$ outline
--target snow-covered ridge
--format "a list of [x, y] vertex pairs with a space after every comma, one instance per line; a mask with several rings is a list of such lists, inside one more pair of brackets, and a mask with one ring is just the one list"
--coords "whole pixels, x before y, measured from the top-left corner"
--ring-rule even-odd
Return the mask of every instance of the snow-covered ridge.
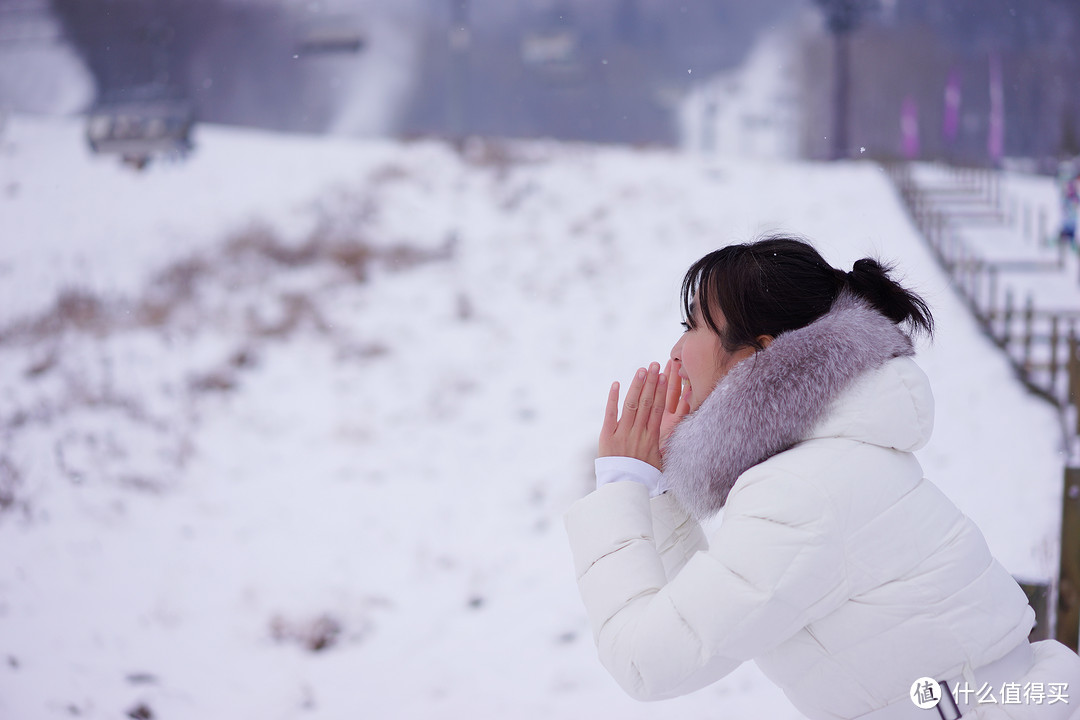
[[918, 358], [934, 382], [939, 413], [935, 440], [920, 455], [927, 473], [979, 523], [1008, 570], [1044, 578], [1054, 566], [1060, 468], [1055, 415], [1016, 387], [1005, 363], [978, 333], [903, 214], [885, 175], [874, 165], [707, 163], [675, 153], [539, 143], [475, 143], [459, 150], [441, 143], [350, 142], [201, 127], [191, 161], [134, 172], [85, 151], [79, 122], [12, 118], [0, 139], [0, 598], [0, 718], [114, 717], [146, 707], [155, 717], [392, 718], [581, 717], [797, 717], [753, 665], [692, 697], [644, 706], [625, 698], [598, 664], [574, 584], [559, 515], [587, 489], [607, 384], [666, 354], [678, 331], [677, 287], [688, 263], [716, 246], [778, 229], [805, 234], [838, 266], [872, 253], [895, 261], [936, 312], [940, 335]]

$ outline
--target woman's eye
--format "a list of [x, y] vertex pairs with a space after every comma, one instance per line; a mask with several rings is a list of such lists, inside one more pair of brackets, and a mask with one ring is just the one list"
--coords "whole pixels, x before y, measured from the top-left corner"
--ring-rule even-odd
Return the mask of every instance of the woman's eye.
[[687, 332], [691, 330], [691, 326], [688, 322], [684, 321], [683, 320], [680, 324], [685, 332]]

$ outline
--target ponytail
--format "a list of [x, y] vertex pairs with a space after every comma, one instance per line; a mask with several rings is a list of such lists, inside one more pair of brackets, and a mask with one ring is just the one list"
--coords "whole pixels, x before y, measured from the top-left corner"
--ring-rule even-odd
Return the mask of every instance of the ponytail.
[[854, 263], [852, 271], [848, 273], [837, 273], [844, 278], [843, 283], [852, 293], [866, 300], [877, 310], [897, 324], [907, 323], [913, 333], [924, 332], [928, 337], [932, 337], [934, 328], [933, 317], [925, 301], [915, 293], [906, 289], [888, 275], [895, 268], [890, 265], [883, 265], [872, 258], [863, 258]]

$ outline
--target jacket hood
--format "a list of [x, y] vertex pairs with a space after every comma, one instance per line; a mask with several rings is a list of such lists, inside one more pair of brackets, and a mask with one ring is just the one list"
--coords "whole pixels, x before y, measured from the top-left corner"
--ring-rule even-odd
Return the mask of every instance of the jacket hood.
[[915, 362], [908, 358], [898, 358], [887, 362], [878, 369], [867, 371], [842, 392], [819, 423], [813, 427], [804, 440], [833, 437], [847, 438], [888, 448], [910, 452], [920, 449], [929, 441], [933, 428], [934, 401], [928, 378]]
[[902, 450], [914, 450], [927, 442], [932, 425], [932, 398], [924, 375], [913, 362], [886, 364], [890, 359], [914, 355], [911, 340], [902, 329], [863, 300], [844, 290], [835, 300], [830, 311], [810, 325], [778, 335], [769, 346], [733, 367], [696, 411], [679, 423], [664, 449], [664, 485], [696, 518], [705, 518], [721, 510], [736, 479], [749, 468], [802, 441], [816, 437], [846, 437]]

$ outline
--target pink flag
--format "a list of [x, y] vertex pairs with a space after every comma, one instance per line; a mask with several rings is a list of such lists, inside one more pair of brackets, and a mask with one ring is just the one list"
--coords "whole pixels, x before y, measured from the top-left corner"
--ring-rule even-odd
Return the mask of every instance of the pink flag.
[[907, 95], [903, 102], [900, 121], [902, 142], [902, 149], [904, 157], [909, 160], [917, 158], [920, 150], [917, 102], [912, 95]]
[[954, 68], [950, 72], [945, 88], [943, 136], [947, 144], [953, 143], [956, 139], [958, 134], [961, 99], [960, 74], [958, 70]]
[[1002, 69], [1000, 56], [991, 52], [989, 64], [990, 86], [990, 106], [988, 140], [988, 155], [995, 164], [1001, 159], [1004, 153], [1004, 103]]

